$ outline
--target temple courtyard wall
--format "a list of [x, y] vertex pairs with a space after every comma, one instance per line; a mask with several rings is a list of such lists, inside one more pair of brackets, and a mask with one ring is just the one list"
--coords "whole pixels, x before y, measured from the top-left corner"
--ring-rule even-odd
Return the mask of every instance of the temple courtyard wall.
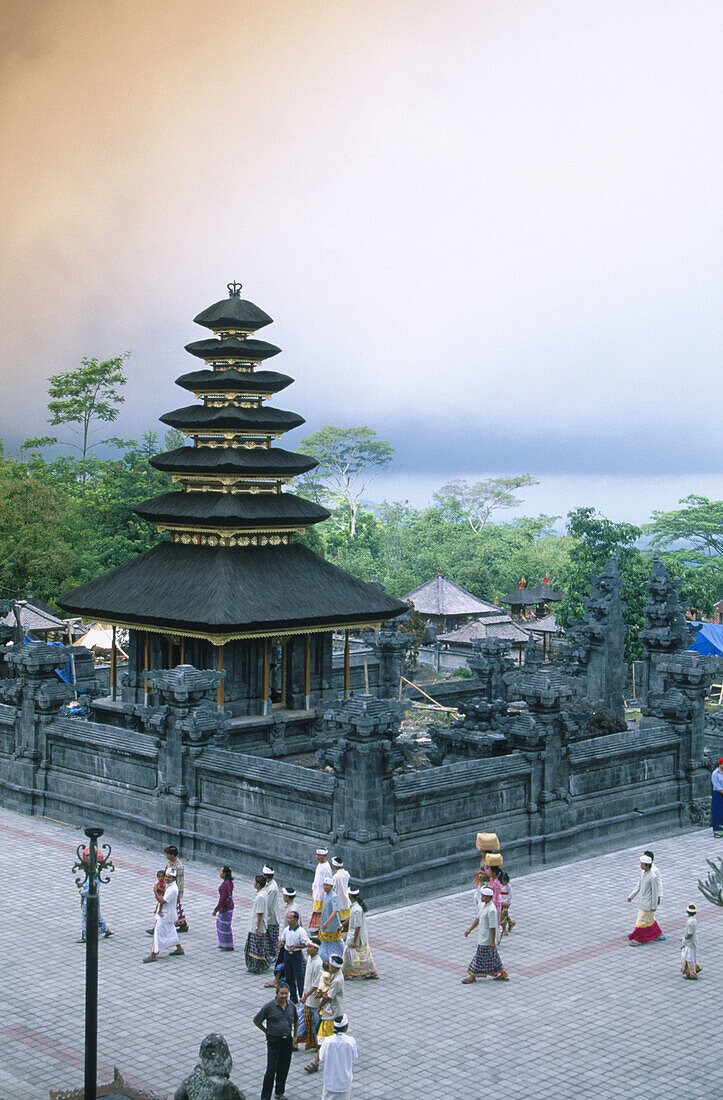
[[[357, 882], [375, 904], [394, 902], [400, 889], [441, 891], [468, 881], [479, 863], [473, 840], [476, 831], [491, 828], [499, 834], [505, 854], [519, 870], [690, 826], [690, 808], [708, 795], [709, 777], [704, 767], [691, 769], [689, 740], [666, 724], [593, 738], [565, 746], [562, 761], [558, 746], [407, 771], [399, 767], [391, 734], [385, 735], [385, 713], [369, 720], [361, 703], [350, 715], [340, 710], [321, 737], [308, 724], [306, 745], [324, 744], [331, 763], [324, 769], [285, 762], [281, 745], [275, 757], [226, 747], [184, 739], [177, 730], [160, 730], [156, 734], [44, 712], [20, 690], [16, 704], [0, 704], [0, 803], [11, 809], [72, 824], [91, 819], [110, 834], [125, 836], [156, 850], [173, 840], [189, 858], [213, 858], [252, 873], [266, 859], [292, 881], [307, 873], [315, 846], [323, 843], [342, 853]], [[272, 716], [266, 727], [283, 726], [280, 716]]]

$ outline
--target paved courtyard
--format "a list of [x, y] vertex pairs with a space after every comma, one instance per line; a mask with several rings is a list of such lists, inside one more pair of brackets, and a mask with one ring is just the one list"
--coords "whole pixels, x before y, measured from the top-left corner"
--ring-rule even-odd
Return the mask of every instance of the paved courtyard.
[[[723, 844], [703, 829], [650, 841], [663, 876], [664, 899], [658, 918], [669, 939], [631, 951], [626, 940], [637, 910], [624, 899], [636, 879], [638, 846], [530, 874], [513, 881], [515, 932], [503, 940], [501, 954], [511, 976], [510, 983], [459, 984], [475, 946], [462, 935], [474, 915], [471, 890], [442, 898], [404, 897], [400, 908], [370, 915], [370, 941], [382, 980], [348, 984], [345, 1004], [360, 1053], [352, 1095], [359, 1100], [474, 1100], [491, 1095], [532, 1098], [712, 1097], [720, 1072], [720, 1010], [723, 985], [723, 910], [709, 905], [695, 887], [707, 857], [723, 855]], [[233, 1078], [250, 1100], [258, 1099], [265, 1061], [264, 1041], [250, 1019], [269, 996], [263, 977], [245, 974], [243, 952], [252, 889], [249, 881], [236, 880], [235, 953], [218, 952], [212, 910], [217, 896], [218, 868], [203, 863], [186, 864], [186, 911], [192, 931], [183, 938], [187, 958], [164, 958], [152, 966], [140, 964], [150, 942], [143, 929], [151, 923], [153, 875], [161, 859], [109, 836], [117, 870], [101, 893], [102, 913], [116, 934], [100, 943], [99, 1080], [110, 1081], [116, 1064], [130, 1083], [169, 1097], [194, 1064], [201, 1038], [212, 1030], [225, 1034], [234, 1058]], [[0, 990], [0, 1100], [47, 1100], [50, 1090], [82, 1085], [84, 947], [79, 944], [79, 903], [70, 870], [80, 830], [0, 810], [0, 875], [2, 883], [2, 983]], [[700, 907], [702, 974], [697, 983], [683, 981], [679, 973], [679, 942], [687, 903], [693, 899]], [[305, 1074], [306, 1053], [295, 1054], [287, 1088], [289, 1100], [319, 1099], [323, 1081]], [[305, 898], [300, 908], [305, 924], [311, 905]]]

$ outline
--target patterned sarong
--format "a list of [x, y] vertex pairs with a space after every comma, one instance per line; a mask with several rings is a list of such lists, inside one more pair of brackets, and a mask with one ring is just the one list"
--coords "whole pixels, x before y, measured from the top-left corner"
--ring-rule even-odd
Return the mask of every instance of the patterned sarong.
[[269, 968], [269, 963], [264, 950], [264, 936], [254, 932], [249, 932], [247, 938], [245, 949], [245, 960], [247, 970], [252, 973], [261, 973]]
[[334, 1035], [334, 1019], [321, 1019], [321, 1020], [317, 1034], [317, 1041], [320, 1043], [322, 1039]]
[[468, 968], [470, 974], [477, 975], [490, 975], [494, 976], [502, 972], [504, 968], [500, 957], [496, 947], [489, 945], [479, 945], [473, 959]]
[[657, 922], [653, 911], [646, 911], [639, 909], [637, 914], [635, 930], [629, 934], [628, 939], [640, 943], [650, 942], [657, 939], [663, 935], [662, 931]]
[[331, 933], [319, 932], [319, 938], [320, 944], [319, 951], [319, 955], [324, 962], [328, 962], [332, 955], [341, 953], [339, 949], [342, 939], [342, 933], [340, 928], [337, 932]]
[[320, 1019], [318, 1010], [306, 1005], [303, 1008], [303, 1016], [305, 1028], [305, 1050], [317, 1050], [319, 1046], [317, 1038], [317, 1034], [319, 1027]]
[[308, 928], [310, 931], [319, 929], [321, 921], [321, 914], [323, 903], [321, 900], [313, 900], [312, 906], [313, 910], [311, 917], [308, 924]]
[[269, 924], [263, 938], [265, 956], [269, 965], [274, 965], [276, 961], [279, 947], [279, 924]]
[[233, 910], [226, 910], [218, 913], [216, 923], [219, 949], [228, 950], [232, 950], [234, 945], [233, 941], [232, 924]]
[[343, 955], [344, 963], [342, 972], [345, 978], [367, 977], [368, 978], [377, 976], [374, 960], [369, 945], [365, 944], [358, 947], [346, 947]]
[[187, 924], [181, 898], [180, 896], [177, 901], [177, 918], [176, 923], [179, 925], [185, 925]]

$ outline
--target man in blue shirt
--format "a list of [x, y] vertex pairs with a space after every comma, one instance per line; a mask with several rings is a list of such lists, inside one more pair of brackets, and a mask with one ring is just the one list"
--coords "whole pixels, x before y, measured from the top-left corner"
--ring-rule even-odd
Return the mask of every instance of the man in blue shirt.
[[712, 773], [712, 802], [711, 813], [713, 833], [716, 838], [723, 838], [723, 756], [718, 760], [718, 766]]

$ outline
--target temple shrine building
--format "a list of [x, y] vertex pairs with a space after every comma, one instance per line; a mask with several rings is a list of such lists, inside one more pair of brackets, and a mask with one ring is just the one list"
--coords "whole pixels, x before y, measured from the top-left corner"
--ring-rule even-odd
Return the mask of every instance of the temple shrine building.
[[[265, 366], [281, 349], [255, 337], [273, 319], [240, 295], [241, 285], [229, 283], [229, 297], [204, 309], [194, 320], [213, 335], [186, 345], [186, 351], [204, 365], [178, 377], [177, 384], [197, 400], [160, 417], [162, 423], [183, 431], [187, 444], [152, 458], [152, 466], [171, 475], [179, 489], [145, 501], [133, 509], [166, 536], [149, 551], [64, 595], [58, 603], [68, 613], [130, 630], [128, 677], [121, 690], [124, 702], [147, 701], [146, 672], [185, 664], [224, 671], [217, 701], [230, 716], [267, 714], [273, 706], [302, 711], [336, 697], [332, 673], [332, 637], [341, 631], [345, 638], [343, 688], [349, 689], [349, 632], [374, 628], [407, 610], [406, 605], [386, 594], [378, 585], [362, 582], [318, 556], [302, 543], [305, 529], [328, 518], [326, 509], [287, 490], [294, 477], [315, 468], [317, 461], [274, 444], [287, 432], [305, 423], [303, 417], [267, 403], [292, 383], [292, 378]], [[111, 689], [116, 696], [116, 671], [111, 664]]]

